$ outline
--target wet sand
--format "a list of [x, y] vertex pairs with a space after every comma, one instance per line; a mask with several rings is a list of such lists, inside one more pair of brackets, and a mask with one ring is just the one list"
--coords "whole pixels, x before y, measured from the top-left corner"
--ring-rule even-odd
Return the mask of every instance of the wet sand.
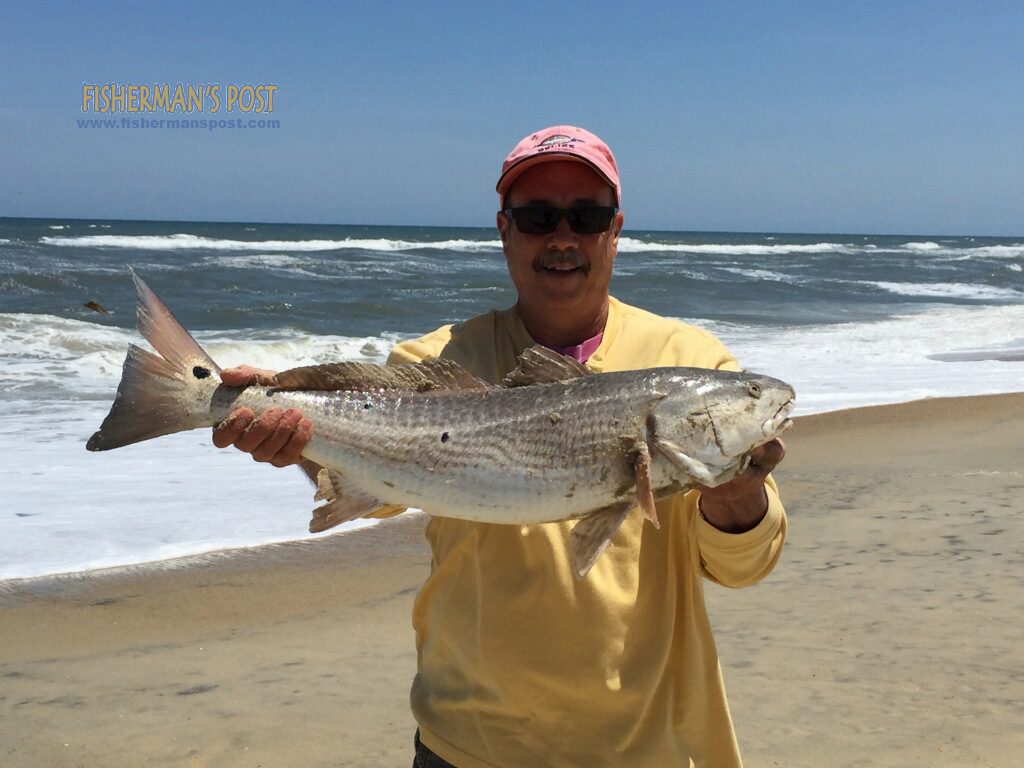
[[[777, 474], [790, 517], [790, 538], [776, 573], [755, 588], [733, 591], [708, 584], [706, 591], [741, 747], [748, 766], [987, 766], [1017, 768], [1024, 747], [1024, 394], [929, 401], [805, 417], [789, 435], [787, 460]], [[409, 766], [413, 725], [407, 695], [415, 665], [410, 603], [429, 566], [421, 516], [407, 516], [352, 534], [201, 559], [175, 569], [122, 569], [95, 575], [0, 584], [0, 765], [21, 766]]]

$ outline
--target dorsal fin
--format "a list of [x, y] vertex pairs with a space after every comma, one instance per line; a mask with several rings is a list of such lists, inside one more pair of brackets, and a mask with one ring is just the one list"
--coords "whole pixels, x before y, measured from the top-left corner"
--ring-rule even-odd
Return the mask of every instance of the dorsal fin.
[[518, 367], [505, 376], [501, 383], [506, 387], [514, 387], [545, 383], [566, 381], [584, 376], [594, 375], [594, 372], [574, 359], [560, 354], [540, 345], [536, 345], [525, 350], [518, 359]]
[[281, 390], [331, 391], [356, 391], [403, 390], [420, 392], [442, 390], [490, 389], [494, 386], [472, 375], [456, 362], [446, 359], [434, 359], [423, 362], [388, 366], [354, 362], [343, 362], [295, 368], [276, 374], [274, 388]]

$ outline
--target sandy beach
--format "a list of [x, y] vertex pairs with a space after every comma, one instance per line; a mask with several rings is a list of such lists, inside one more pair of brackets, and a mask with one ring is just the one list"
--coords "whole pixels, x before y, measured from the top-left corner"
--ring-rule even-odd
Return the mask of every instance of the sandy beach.
[[[777, 571], [758, 587], [734, 592], [708, 584], [706, 591], [741, 748], [748, 767], [958, 766], [1017, 767], [1024, 746], [1024, 394], [922, 401], [803, 417], [787, 438], [789, 455], [777, 474], [790, 519], [789, 541]], [[202, 558], [176, 568], [141, 567], [74, 577], [9, 582], [0, 587], [0, 765], [32, 768], [84, 766], [409, 766], [414, 725], [407, 703], [415, 662], [410, 603], [429, 566], [421, 516], [409, 516], [351, 534]]]

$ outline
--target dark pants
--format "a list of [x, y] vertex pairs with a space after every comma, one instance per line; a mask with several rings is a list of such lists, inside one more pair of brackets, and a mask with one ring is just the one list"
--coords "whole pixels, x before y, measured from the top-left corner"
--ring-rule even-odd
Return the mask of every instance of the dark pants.
[[441, 758], [420, 742], [419, 731], [417, 730], [414, 737], [415, 755], [412, 768], [456, 768], [455, 766]]

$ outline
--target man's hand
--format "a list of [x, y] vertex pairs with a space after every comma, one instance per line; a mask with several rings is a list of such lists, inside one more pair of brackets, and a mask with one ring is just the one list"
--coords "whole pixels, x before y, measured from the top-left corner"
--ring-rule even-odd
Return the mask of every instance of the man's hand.
[[[213, 432], [213, 442], [219, 449], [233, 445], [240, 450], [250, 454], [255, 461], [270, 463], [274, 466], [283, 467], [298, 463], [301, 458], [301, 453], [312, 437], [312, 422], [296, 409], [273, 408], [266, 411], [256, 420], [254, 410], [246, 407], [235, 409]], [[226, 386], [241, 387], [253, 385], [271, 385], [277, 372], [246, 366], [221, 371], [221, 380]]]
[[768, 500], [764, 486], [765, 478], [785, 457], [785, 444], [777, 438], [752, 450], [750, 464], [742, 474], [723, 484], [713, 488], [700, 486], [699, 510], [709, 523], [720, 530], [731, 533], [739, 533], [752, 529], [762, 520], [768, 509]]

